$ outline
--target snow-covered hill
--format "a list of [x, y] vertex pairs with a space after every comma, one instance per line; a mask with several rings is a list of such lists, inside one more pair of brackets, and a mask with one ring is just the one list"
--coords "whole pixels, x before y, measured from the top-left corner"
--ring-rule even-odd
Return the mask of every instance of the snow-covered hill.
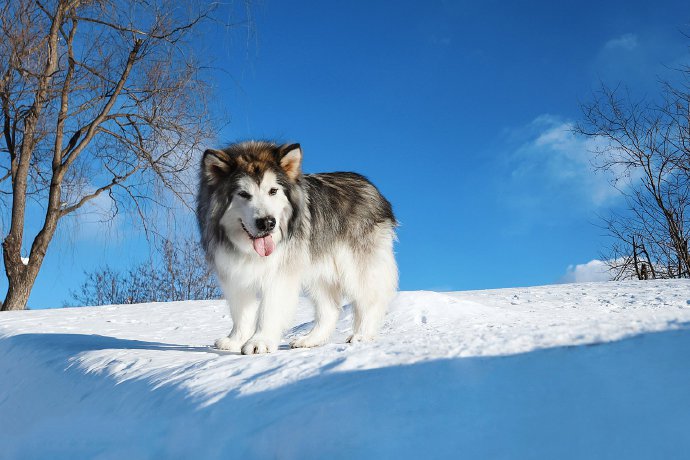
[[344, 345], [352, 313], [346, 307], [331, 345], [309, 350], [290, 350], [286, 342], [310, 328], [310, 305], [301, 304], [298, 319], [278, 353], [247, 357], [213, 350], [207, 346], [230, 330], [231, 322], [222, 300], [2, 313], [0, 317], [0, 458], [461, 458], [687, 458], [690, 445], [690, 283], [686, 281], [575, 284], [472, 292], [401, 292], [390, 309], [380, 339], [374, 343]]

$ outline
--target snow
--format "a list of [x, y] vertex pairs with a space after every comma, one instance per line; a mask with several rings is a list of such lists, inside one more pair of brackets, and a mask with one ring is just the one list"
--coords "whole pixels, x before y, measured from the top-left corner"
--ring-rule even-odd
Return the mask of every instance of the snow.
[[286, 343], [310, 329], [312, 313], [308, 301], [301, 301], [297, 319], [278, 352], [269, 355], [245, 356], [208, 349], [208, 345], [228, 332], [232, 324], [223, 301], [202, 301], [9, 312], [0, 315], [0, 458], [459, 458], [683, 458], [690, 449], [690, 284], [686, 280], [573, 284], [467, 292], [400, 292], [390, 309], [379, 340], [372, 343], [345, 345], [352, 313], [346, 306], [331, 344], [316, 349], [290, 350]]

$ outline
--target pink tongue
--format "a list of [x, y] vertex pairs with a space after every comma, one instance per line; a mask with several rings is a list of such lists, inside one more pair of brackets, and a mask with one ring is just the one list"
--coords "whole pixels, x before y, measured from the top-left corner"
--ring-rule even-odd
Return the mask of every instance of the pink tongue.
[[253, 246], [256, 252], [261, 256], [268, 256], [274, 251], [275, 247], [271, 234], [262, 238], [257, 238], [253, 240]]

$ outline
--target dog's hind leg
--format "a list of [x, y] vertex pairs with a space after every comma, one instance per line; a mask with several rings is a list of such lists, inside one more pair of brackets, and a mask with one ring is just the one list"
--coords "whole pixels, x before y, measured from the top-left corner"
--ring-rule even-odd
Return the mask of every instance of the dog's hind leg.
[[341, 300], [340, 290], [335, 286], [323, 284], [309, 288], [309, 295], [315, 306], [315, 323], [313, 329], [306, 335], [298, 338], [291, 343], [292, 348], [305, 348], [321, 346], [327, 343], [336, 327], [340, 312]]
[[256, 326], [256, 319], [259, 306], [255, 290], [235, 286], [231, 287], [224, 287], [224, 292], [229, 306], [233, 324], [232, 331], [228, 336], [216, 340], [215, 345], [216, 349], [240, 352], [242, 345], [254, 334]]
[[353, 302], [353, 333], [347, 340], [348, 343], [352, 343], [366, 341], [371, 341], [375, 339], [379, 331], [388, 306], [394, 296], [365, 296]]
[[357, 276], [353, 277], [356, 281], [354, 287], [351, 282], [347, 293], [353, 302], [353, 334], [347, 339], [349, 343], [372, 340], [376, 337], [383, 321], [387, 309], [396, 294], [398, 281], [398, 272], [392, 249], [392, 232], [381, 239], [375, 250], [368, 254], [358, 265]]

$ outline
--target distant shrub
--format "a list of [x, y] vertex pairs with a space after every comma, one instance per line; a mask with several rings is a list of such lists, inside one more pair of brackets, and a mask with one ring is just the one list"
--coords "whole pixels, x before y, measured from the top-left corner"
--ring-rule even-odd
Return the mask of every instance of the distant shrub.
[[67, 303], [68, 306], [121, 304], [209, 299], [220, 298], [222, 294], [211, 271], [207, 265], [202, 251], [197, 242], [189, 239], [176, 243], [166, 239], [159, 245], [152, 261], [139, 264], [129, 269], [117, 271], [107, 266], [85, 273], [86, 279], [77, 291], [71, 291], [72, 301]]

